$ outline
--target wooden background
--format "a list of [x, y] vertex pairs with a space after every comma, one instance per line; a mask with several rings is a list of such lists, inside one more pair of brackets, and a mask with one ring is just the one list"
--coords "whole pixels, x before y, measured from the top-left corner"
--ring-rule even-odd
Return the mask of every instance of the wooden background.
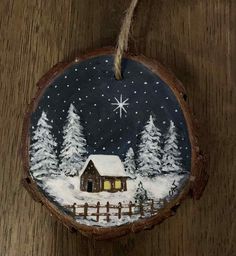
[[172, 70], [186, 86], [189, 103], [199, 121], [202, 148], [208, 155], [207, 169], [210, 177], [205, 193], [199, 201], [186, 200], [174, 216], [152, 230], [130, 235], [111, 241], [100, 242], [87, 239], [79, 234], [71, 234], [62, 225], [52, 218], [42, 206], [34, 202], [20, 184], [23, 172], [19, 151], [22, 123], [26, 106], [36, 91], [35, 83], [50, 67], [59, 61], [68, 59], [78, 53], [85, 53], [87, 50], [115, 44], [120, 25], [121, 18], [130, 1], [114, 0], [0, 0], [0, 126], [1, 130], [0, 143], [0, 255], [7, 256], [55, 256], [80, 255], [119, 256], [123, 255], [148, 256], [197, 256], [236, 255], [235, 239], [236, 223], [235, 182], [236, 160], [236, 122], [235, 89], [236, 77], [233, 69], [236, 53], [235, 26], [236, 1], [232, 0], [141, 0], [136, 12], [129, 50], [157, 59]]

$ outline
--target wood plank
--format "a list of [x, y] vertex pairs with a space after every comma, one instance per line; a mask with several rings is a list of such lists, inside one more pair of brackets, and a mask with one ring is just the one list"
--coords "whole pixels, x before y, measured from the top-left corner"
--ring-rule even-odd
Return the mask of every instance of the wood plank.
[[50, 256], [75, 255], [117, 255], [156, 255], [197, 256], [236, 255], [235, 238], [235, 175], [236, 163], [235, 130], [236, 126], [235, 95], [236, 74], [232, 67], [236, 55], [235, 22], [236, 1], [230, 0], [198, 0], [140, 1], [134, 22], [130, 45], [130, 51], [157, 59], [172, 70], [186, 87], [189, 102], [200, 125], [199, 131], [202, 148], [208, 155], [207, 169], [210, 176], [208, 185], [202, 198], [198, 201], [187, 200], [179, 209], [176, 215], [150, 231], [129, 235], [111, 242], [103, 242], [90, 240], [79, 234], [71, 233], [51, 217], [41, 205], [34, 202], [20, 184], [23, 171], [19, 151], [22, 122], [26, 105], [36, 92], [35, 84], [42, 75], [54, 64], [73, 55], [78, 52], [83, 53], [88, 49], [115, 44], [120, 25], [120, 19], [129, 2], [124, 0], [49, 0], [1, 0], [0, 5], [0, 47], [1, 51], [0, 60], [1, 73], [0, 78], [0, 131], [0, 192], [1, 198], [0, 217], [0, 254], [5, 256], [38, 255]]

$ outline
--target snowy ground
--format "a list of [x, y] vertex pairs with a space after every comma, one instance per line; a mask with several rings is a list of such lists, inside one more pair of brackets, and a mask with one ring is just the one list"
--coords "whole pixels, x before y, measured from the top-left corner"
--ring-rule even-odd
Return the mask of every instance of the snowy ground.
[[[99, 201], [101, 205], [105, 205], [109, 200], [109, 203], [114, 205], [120, 202], [123, 204], [128, 204], [130, 201], [135, 202], [134, 197], [139, 181], [142, 181], [144, 189], [147, 189], [148, 198], [153, 199], [157, 201], [166, 197], [169, 196], [169, 191], [171, 190], [172, 184], [175, 180], [175, 184], [179, 187], [183, 184], [187, 177], [187, 175], [168, 174], [159, 176], [152, 179], [138, 177], [134, 180], [127, 180], [127, 191], [121, 192], [111, 193], [107, 192], [91, 193], [80, 191], [80, 178], [77, 176], [74, 177], [60, 176], [52, 178], [48, 178], [44, 180], [41, 186], [44, 191], [58, 203], [62, 206], [67, 205], [71, 205], [75, 203], [81, 205], [87, 202], [90, 205], [95, 205]], [[86, 221], [82, 217], [78, 217], [77, 220], [79, 223], [83, 223], [88, 225], [105, 226], [121, 225], [128, 222], [132, 222], [138, 219], [141, 215], [135, 215], [131, 217], [123, 216], [119, 220], [117, 216], [111, 217], [111, 220], [108, 224], [105, 216], [99, 218], [101, 219], [97, 223], [94, 216], [88, 217]], [[88, 213], [96, 212], [96, 209], [92, 208], [88, 208]], [[106, 212], [106, 207], [100, 209], [100, 212]], [[83, 208], [77, 209], [77, 213], [83, 212]], [[115, 211], [117, 212], [117, 209], [111, 209], [111, 213]]]

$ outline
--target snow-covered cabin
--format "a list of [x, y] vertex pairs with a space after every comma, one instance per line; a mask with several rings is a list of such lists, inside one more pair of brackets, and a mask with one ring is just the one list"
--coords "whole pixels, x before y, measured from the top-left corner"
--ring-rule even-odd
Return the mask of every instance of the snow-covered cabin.
[[81, 172], [80, 181], [80, 187], [81, 191], [94, 192], [109, 191], [107, 192], [127, 191], [127, 183], [126, 183], [128, 176], [125, 171], [124, 166], [122, 162], [118, 156], [114, 155], [90, 155], [87, 160]]

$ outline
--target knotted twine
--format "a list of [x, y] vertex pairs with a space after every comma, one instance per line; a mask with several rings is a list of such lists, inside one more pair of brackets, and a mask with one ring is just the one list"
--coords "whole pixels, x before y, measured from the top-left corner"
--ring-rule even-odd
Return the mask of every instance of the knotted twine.
[[115, 78], [118, 80], [122, 79], [121, 68], [121, 64], [123, 55], [126, 50], [127, 52], [128, 46], [128, 42], [131, 24], [133, 16], [134, 10], [138, 2], [138, 0], [132, 0], [130, 5], [126, 12], [121, 28], [118, 39], [115, 55], [114, 60], [114, 68]]

